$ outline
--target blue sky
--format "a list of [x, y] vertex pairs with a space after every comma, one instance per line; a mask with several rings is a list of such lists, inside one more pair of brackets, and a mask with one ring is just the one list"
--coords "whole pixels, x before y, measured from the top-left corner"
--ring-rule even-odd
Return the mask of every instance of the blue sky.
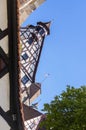
[[[40, 97], [34, 102], [39, 101], [39, 110], [43, 108], [43, 103], [48, 103], [53, 99], [55, 95], [59, 95], [62, 91], [66, 89], [66, 85], [70, 85], [72, 86], [79, 87], [82, 85], [86, 85], [86, 0], [46, 0], [38, 9], [34, 11], [26, 21], [23, 25], [31, 24], [35, 25], [39, 21], [46, 22], [51, 20], [52, 22], [50, 30], [50, 35], [46, 37], [41, 57], [39, 64], [36, 78], [36, 82], [41, 82], [42, 84], [42, 93]], [[45, 77], [46, 72], [47, 73], [51, 74], [50, 75], [44, 82], [42, 82]]]

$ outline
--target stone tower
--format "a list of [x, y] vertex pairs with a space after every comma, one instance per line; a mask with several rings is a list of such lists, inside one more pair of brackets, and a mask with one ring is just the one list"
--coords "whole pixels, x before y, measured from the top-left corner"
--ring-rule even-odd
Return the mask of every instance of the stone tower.
[[19, 6], [20, 20], [20, 24], [22, 24], [31, 13], [42, 4], [45, 0], [19, 0]]

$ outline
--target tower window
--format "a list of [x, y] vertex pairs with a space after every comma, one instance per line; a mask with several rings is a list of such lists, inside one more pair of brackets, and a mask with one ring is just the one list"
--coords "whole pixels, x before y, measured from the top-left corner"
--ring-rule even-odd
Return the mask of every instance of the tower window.
[[28, 56], [25, 52], [22, 56], [24, 60], [27, 60], [28, 58]]
[[43, 28], [40, 28], [42, 29], [38, 32], [42, 35], [46, 33], [45, 32]]
[[29, 78], [25, 75], [21, 80], [23, 84], [26, 84], [29, 80]]
[[37, 31], [41, 34], [39, 35], [44, 35], [45, 33], [44, 29], [42, 27], [38, 26], [37, 25], [36, 31]]
[[33, 42], [33, 37], [29, 37], [28, 43], [31, 45]]
[[30, 129], [33, 129], [35, 127], [35, 123], [34, 122], [30, 125]]

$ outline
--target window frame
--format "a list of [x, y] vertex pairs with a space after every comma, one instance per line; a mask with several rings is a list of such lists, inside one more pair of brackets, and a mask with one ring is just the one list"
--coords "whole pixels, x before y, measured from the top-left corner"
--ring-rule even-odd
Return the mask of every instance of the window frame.
[[[27, 60], [29, 57], [27, 53], [25, 52], [22, 56], [23, 60]], [[25, 55], [26, 55], [26, 56], [25, 57]]]
[[[24, 75], [21, 80], [24, 85], [27, 85], [25, 84], [29, 81], [29, 77], [26, 75]], [[26, 77], [28, 79], [23, 79]]]

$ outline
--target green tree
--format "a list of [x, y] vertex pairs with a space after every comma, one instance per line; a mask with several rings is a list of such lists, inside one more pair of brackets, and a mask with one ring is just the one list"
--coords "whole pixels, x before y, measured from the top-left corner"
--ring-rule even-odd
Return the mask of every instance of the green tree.
[[80, 88], [76, 88], [68, 86], [67, 85], [66, 91], [63, 91], [60, 95], [55, 97], [53, 101], [52, 100], [50, 104], [44, 104], [44, 108], [43, 110], [46, 114], [46, 119], [47, 120], [43, 121], [42, 125], [46, 127], [47, 130], [86, 130], [86, 86], [81, 86]]

